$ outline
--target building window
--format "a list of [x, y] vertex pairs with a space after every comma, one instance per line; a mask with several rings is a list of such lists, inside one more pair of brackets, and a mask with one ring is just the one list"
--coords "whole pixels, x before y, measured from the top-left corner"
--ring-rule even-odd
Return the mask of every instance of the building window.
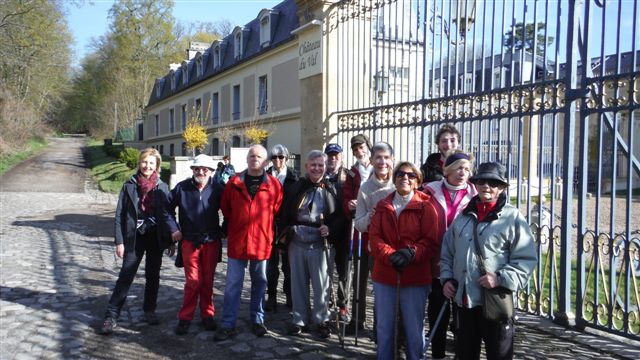
[[220, 49], [220, 45], [216, 45], [214, 48], [213, 53], [213, 66], [214, 70], [220, 68], [221, 64], [220, 57], [221, 53]]
[[200, 123], [202, 123], [202, 113], [201, 115], [202, 110], [201, 99], [196, 99], [195, 104], [195, 109], [196, 115]]
[[258, 91], [259, 95], [259, 102], [258, 104], [259, 114], [263, 114], [267, 113], [268, 107], [268, 86], [267, 75], [266, 75], [259, 77], [259, 87]]
[[159, 136], [159, 115], [156, 114], [155, 117], [155, 135], [156, 137]]
[[183, 104], [181, 107], [181, 128], [179, 128], [183, 131], [186, 129], [187, 119], [186, 105]]
[[219, 139], [217, 138], [213, 138], [211, 141], [211, 148], [210, 155], [219, 155]]
[[163, 79], [158, 79], [156, 83], [156, 89], [155, 87], [156, 93], [155, 91], [156, 98], [158, 98], [162, 95], [162, 91]]
[[263, 16], [261, 20], [260, 21], [260, 43], [261, 47], [265, 47], [269, 45], [270, 41], [270, 25], [269, 16], [268, 14], [264, 16]]
[[212, 123], [216, 125], [219, 121], [219, 93], [215, 92], [212, 96]]
[[241, 145], [241, 140], [240, 136], [236, 136], [238, 135], [232, 137], [232, 147], [240, 147]]
[[164, 145], [160, 145], [159, 147], [159, 151], [160, 155], [163, 155], [164, 153]]
[[175, 152], [174, 145], [175, 144], [172, 144], [174, 143], [170, 144], [169, 149], [169, 156], [174, 156], [174, 150]]
[[144, 139], [144, 125], [141, 121], [138, 125], [138, 141], [143, 141]]
[[182, 75], [182, 80], [183, 86], [185, 86], [187, 85], [189, 80], [188, 77], [188, 64], [185, 62], [184, 62], [181, 69]]
[[233, 100], [232, 117], [235, 121], [236, 120], [240, 119], [240, 114], [241, 116], [240, 109], [240, 85], [235, 85], [233, 88]]
[[187, 155], [186, 146], [186, 142], [182, 142], [181, 145], [181, 156], [185, 156]]
[[203, 60], [201, 55], [198, 55], [198, 56], [196, 60], [196, 64], [197, 78], [201, 78], [203, 74]]
[[242, 32], [241, 30], [237, 30], [234, 36], [234, 56], [236, 59], [240, 59], [242, 54]]
[[170, 71], [171, 90], [171, 92], [175, 91], [176, 87], [176, 80], [175, 71], [173, 70]]
[[175, 123], [174, 109], [170, 109], [169, 112], [169, 133], [174, 133], [175, 131]]

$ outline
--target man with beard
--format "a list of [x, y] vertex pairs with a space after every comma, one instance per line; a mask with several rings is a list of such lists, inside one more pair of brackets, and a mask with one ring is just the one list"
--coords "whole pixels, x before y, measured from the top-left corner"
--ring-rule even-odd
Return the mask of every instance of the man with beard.
[[264, 169], [268, 151], [261, 145], [252, 145], [247, 156], [247, 169], [229, 180], [223, 193], [221, 207], [227, 226], [228, 252], [227, 274], [223, 305], [224, 311], [221, 328], [215, 333], [214, 341], [226, 340], [236, 334], [235, 328], [242, 292], [245, 270], [248, 266], [251, 280], [250, 318], [254, 335], [261, 337], [268, 333], [264, 321], [264, 296], [267, 286], [267, 278], [266, 274], [267, 260], [270, 256], [274, 237], [274, 220], [282, 201], [282, 187], [278, 179], [267, 173]]
[[[194, 160], [191, 166], [194, 176], [177, 184], [169, 195], [166, 221], [171, 232], [172, 241], [180, 243], [182, 261], [184, 265], [185, 280], [183, 304], [178, 315], [179, 321], [174, 333], [181, 335], [187, 334], [199, 299], [200, 307], [200, 317], [205, 329], [212, 331], [216, 329], [216, 324], [213, 318], [215, 313], [213, 301], [213, 286], [215, 269], [217, 264], [221, 259], [221, 246], [222, 230], [219, 224], [219, 217], [218, 213], [223, 187], [212, 180], [211, 175], [215, 169], [215, 165], [211, 157], [201, 153]], [[179, 208], [178, 224], [176, 223], [175, 214], [175, 207]]]

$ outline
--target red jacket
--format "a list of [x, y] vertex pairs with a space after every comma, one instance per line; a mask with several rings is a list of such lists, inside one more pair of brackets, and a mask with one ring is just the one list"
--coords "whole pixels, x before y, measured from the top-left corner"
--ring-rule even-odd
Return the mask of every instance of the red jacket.
[[402, 271], [401, 286], [418, 286], [431, 284], [432, 277], [431, 272], [431, 265], [437, 250], [439, 230], [438, 214], [429, 195], [415, 190], [413, 197], [398, 218], [392, 204], [396, 192], [392, 193], [387, 197], [379, 202], [369, 228], [369, 239], [372, 253], [375, 262], [373, 268], [372, 279], [380, 283], [395, 286], [397, 273], [389, 260], [390, 255], [398, 249], [410, 247], [416, 252], [413, 261]]
[[274, 219], [279, 210], [282, 200], [282, 187], [278, 180], [265, 172], [263, 181], [252, 200], [244, 182], [245, 171], [229, 179], [222, 196], [220, 207], [227, 225], [227, 254], [229, 258], [244, 260], [264, 260], [270, 257], [274, 235]]
[[[361, 183], [361, 175], [357, 168], [357, 165], [353, 165], [350, 170], [347, 171], [347, 175], [342, 190], [342, 205], [343, 211], [349, 222], [350, 227], [355, 215], [355, 210], [349, 210], [348, 203], [352, 200], [357, 200], [359, 190]], [[352, 250], [354, 255], [358, 253], [358, 235], [360, 234], [354, 227], [353, 236], [353, 246]], [[368, 254], [368, 233], [362, 233], [361, 240], [362, 251]]]

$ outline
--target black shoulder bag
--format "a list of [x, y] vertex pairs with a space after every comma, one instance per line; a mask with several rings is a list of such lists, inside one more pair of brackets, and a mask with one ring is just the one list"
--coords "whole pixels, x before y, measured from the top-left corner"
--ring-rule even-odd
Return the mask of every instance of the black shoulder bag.
[[[513, 317], [513, 308], [514, 308], [512, 291], [502, 286], [499, 286], [489, 289], [482, 287], [483, 301], [482, 299], [483, 314], [484, 318], [488, 320], [500, 322], [507, 321]], [[477, 228], [478, 223], [476, 218], [474, 216], [474, 232], [473, 232], [475, 248], [475, 253], [481, 275], [486, 275], [486, 270], [484, 264], [484, 258], [479, 244]]]

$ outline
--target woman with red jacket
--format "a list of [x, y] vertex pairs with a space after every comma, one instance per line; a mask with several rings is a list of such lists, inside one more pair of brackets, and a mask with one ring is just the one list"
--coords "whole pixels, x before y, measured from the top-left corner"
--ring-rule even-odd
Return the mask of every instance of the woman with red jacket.
[[398, 308], [395, 302], [398, 295], [407, 346], [407, 359], [419, 359], [422, 355], [424, 344], [424, 312], [431, 285], [431, 265], [436, 250], [439, 231], [438, 214], [428, 194], [416, 191], [421, 181], [421, 171], [411, 162], [400, 162], [393, 171], [393, 177], [396, 190], [378, 203], [369, 228], [369, 238], [374, 264], [372, 274], [377, 321], [378, 347], [377, 359], [392, 359], [395, 350], [394, 339], [397, 334], [395, 327]]

